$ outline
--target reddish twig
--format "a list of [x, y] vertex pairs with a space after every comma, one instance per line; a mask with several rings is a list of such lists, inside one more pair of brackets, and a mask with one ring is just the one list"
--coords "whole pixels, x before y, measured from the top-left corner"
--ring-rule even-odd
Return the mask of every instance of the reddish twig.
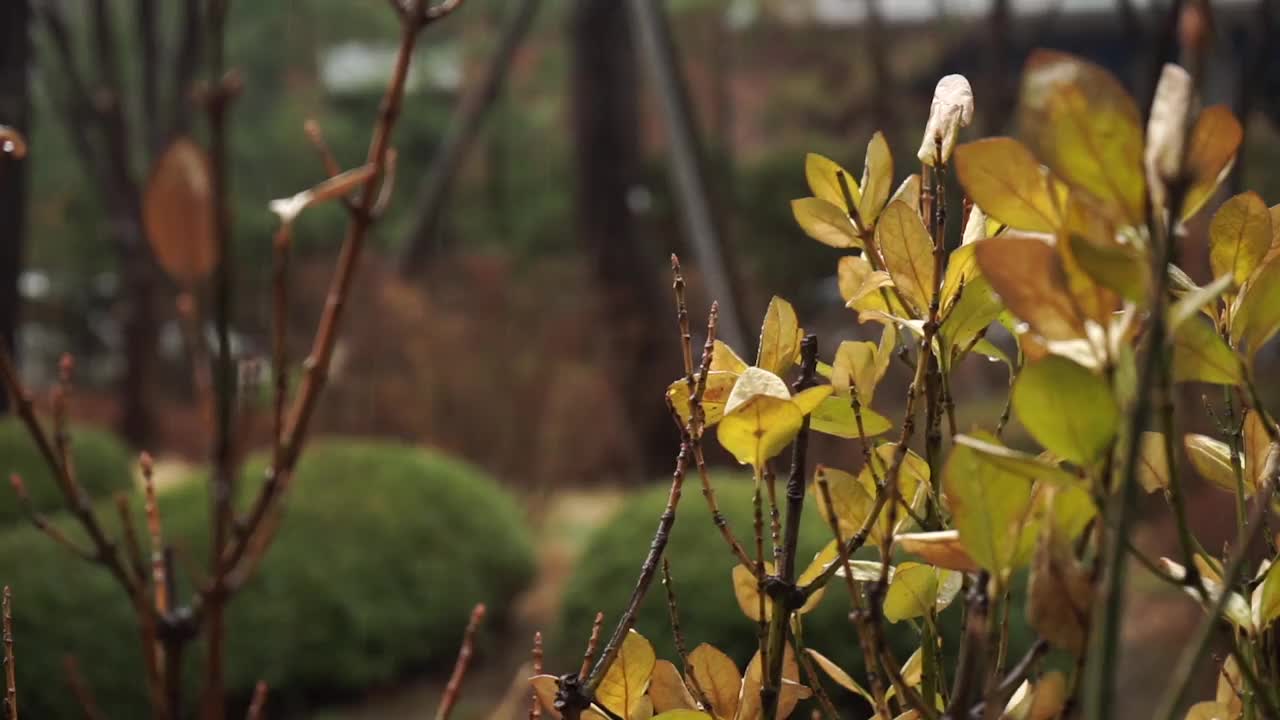
[[103, 716], [92, 692], [81, 673], [75, 656], [69, 654], [64, 657], [63, 664], [69, 687], [77, 701], [86, 720], [103, 720]]
[[93, 551], [79, 546], [57, 526], [49, 522], [45, 516], [34, 509], [29, 494], [21, 477], [16, 473], [10, 475], [10, 482], [20, 506], [24, 513], [35, 528], [49, 537], [57, 544], [65, 548], [71, 552], [87, 560], [93, 560], [94, 556]]
[[435, 720], [447, 720], [457, 702], [460, 692], [462, 683], [466, 675], [473, 652], [475, 636], [486, 612], [484, 604], [477, 604], [473, 610], [466, 628], [453, 670], [447, 684], [436, 713]]
[[581, 681], [585, 681], [590, 671], [593, 659], [598, 647], [604, 619], [604, 612], [597, 612], [593, 622], [592, 628], [584, 654], [579, 676]]
[[11, 588], [6, 585], [3, 589], [2, 615], [3, 619], [3, 630], [5, 685], [5, 707], [7, 720], [18, 720], [18, 714], [16, 672], [15, 658], [13, 649], [14, 639], [12, 628], [12, 607]]
[[256, 685], [252, 699], [246, 714], [246, 720], [260, 720], [262, 719], [269, 688], [265, 681], [259, 681]]

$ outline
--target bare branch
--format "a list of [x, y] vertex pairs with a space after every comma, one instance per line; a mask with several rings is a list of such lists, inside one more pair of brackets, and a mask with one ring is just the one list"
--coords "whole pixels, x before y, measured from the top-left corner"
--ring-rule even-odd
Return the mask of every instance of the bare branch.
[[447, 720], [453, 709], [458, 699], [463, 681], [466, 675], [473, 652], [475, 636], [486, 612], [484, 604], [477, 604], [473, 609], [463, 637], [454, 667], [443, 694], [435, 716], [435, 720]]

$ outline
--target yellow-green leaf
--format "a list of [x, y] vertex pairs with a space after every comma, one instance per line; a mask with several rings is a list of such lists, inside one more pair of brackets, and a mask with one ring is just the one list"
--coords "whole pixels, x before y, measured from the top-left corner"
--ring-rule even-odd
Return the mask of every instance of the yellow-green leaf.
[[[815, 484], [826, 478], [831, 496], [831, 507], [827, 508], [819, 487], [813, 489], [814, 496], [818, 499], [820, 513], [829, 523], [832, 512], [843, 528], [846, 538], [861, 529], [874, 507], [876, 492], [876, 477], [885, 480], [897, 444], [887, 443], [877, 448], [872, 455], [873, 477], [872, 468], [864, 466], [857, 476], [820, 465], [815, 471]], [[895, 513], [891, 512], [887, 502], [871, 527], [870, 540], [879, 544], [891, 534], [900, 530], [910, 521], [906, 507], [918, 507], [928, 486], [929, 476], [929, 464], [913, 451], [908, 450], [898, 474], [898, 488], [903, 501]], [[890, 514], [896, 515], [895, 524], [890, 525]]]
[[974, 450], [963, 445], [955, 445], [944, 466], [943, 484], [951, 508], [953, 524], [967, 553], [977, 564], [991, 572], [997, 578], [1003, 579], [1013, 568], [1018, 552], [1019, 538], [1032, 501], [1032, 484], [1025, 479], [992, 467], [983, 461]]
[[921, 177], [917, 172], [908, 176], [898, 187], [890, 198], [890, 202], [901, 200], [918, 213], [920, 209], [921, 183]]
[[793, 200], [791, 205], [794, 218], [804, 232], [813, 239], [831, 247], [840, 248], [862, 247], [862, 243], [852, 221], [845, 211], [840, 207], [820, 198], [811, 197]]
[[989, 216], [1010, 227], [1037, 232], [1054, 232], [1061, 224], [1061, 214], [1056, 199], [1050, 189], [1050, 180], [1045, 170], [1029, 149], [1017, 140], [1005, 137], [983, 139], [961, 145], [955, 150], [955, 163], [957, 175], [968, 196]]
[[1256, 193], [1248, 192], [1233, 197], [1225, 202], [1212, 217], [1209, 230], [1210, 264], [1214, 276], [1231, 275], [1238, 285], [1243, 285], [1260, 264], [1271, 243], [1270, 215], [1267, 206]]
[[1239, 359], [1210, 324], [1197, 317], [1187, 319], [1179, 325], [1173, 335], [1172, 362], [1172, 374], [1175, 382], [1201, 382], [1215, 384], [1238, 385], [1244, 382]]
[[1081, 269], [1092, 281], [1130, 301], [1145, 304], [1149, 299], [1150, 271], [1147, 261], [1143, 254], [1131, 246], [1115, 244], [1103, 244], [1091, 241], [1077, 235], [1071, 235], [1066, 238], [1072, 256]]
[[780, 297], [774, 296], [768, 305], [762, 326], [756, 366], [775, 374], [781, 374], [790, 368], [798, 354], [802, 334], [794, 308], [790, 303]]
[[1057, 356], [1049, 356], [1025, 367], [1019, 374], [1012, 392], [1012, 406], [1021, 422], [1038, 442], [1053, 453], [1078, 465], [1088, 465], [1102, 455], [1117, 432], [1120, 420], [1120, 411], [1105, 379], [1070, 360]]
[[900, 296], [913, 308], [915, 318], [925, 317], [936, 289], [935, 264], [933, 254], [933, 242], [918, 213], [904, 203], [895, 200], [886, 207], [876, 227], [876, 243]]
[[1100, 199], [1128, 224], [1139, 225], [1145, 221], [1146, 185], [1143, 159], [1144, 133], [1138, 108], [1119, 82], [1106, 69], [1067, 54], [1048, 50], [1035, 50], [1025, 64], [1019, 110], [1019, 122], [1022, 132], [1033, 152], [1061, 178]]
[[860, 408], [862, 427], [861, 434], [857, 423], [858, 415], [853, 410], [850, 398], [837, 395], [828, 395], [813, 411], [810, 416], [810, 428], [817, 432], [847, 439], [857, 439], [863, 434], [868, 438], [877, 436], [892, 429], [893, 425], [888, 419], [866, 406]]
[[940, 589], [939, 575], [935, 568], [924, 564], [912, 562], [904, 562], [897, 566], [884, 601], [883, 615], [892, 623], [924, 616], [933, 613]]
[[1252, 598], [1251, 606], [1254, 628], [1259, 631], [1263, 631], [1273, 623], [1280, 614], [1280, 563], [1272, 562], [1262, 582], [1255, 588]]
[[656, 661], [648, 693], [653, 703], [653, 710], [661, 716], [669, 710], [693, 710], [697, 708], [695, 700], [681, 677], [680, 671], [669, 661], [660, 659]]
[[1036, 332], [1050, 340], [1069, 340], [1085, 336], [1084, 324], [1069, 290], [1061, 259], [1053, 247], [1034, 237], [1011, 233], [974, 243], [976, 258], [981, 271], [1008, 309]]
[[1232, 275], [1228, 274], [1219, 277], [1205, 286], [1195, 288], [1187, 292], [1170, 306], [1167, 323], [1168, 331], [1176, 333], [1182, 323], [1198, 314], [1203, 313], [1212, 318], [1217, 317], [1216, 307], [1217, 301], [1221, 295], [1234, 286], [1234, 279]]
[[643, 701], [656, 661], [652, 644], [633, 628], [624, 639], [616, 658], [606, 671], [596, 691], [595, 701], [619, 717], [631, 718]]
[[801, 427], [804, 414], [792, 400], [784, 382], [774, 374], [754, 366], [743, 373], [736, 382], [725, 407], [725, 414], [717, 428], [717, 439], [741, 463], [761, 468], [766, 460], [775, 456], [792, 440]]
[[1226, 105], [1216, 105], [1202, 110], [1189, 135], [1186, 154], [1185, 169], [1191, 181], [1184, 203], [1182, 216], [1184, 220], [1195, 214], [1213, 195], [1233, 165], [1243, 137], [1243, 128]]
[[889, 196], [893, 179], [893, 159], [889, 146], [882, 133], [877, 130], [870, 140], [867, 147], [861, 190], [861, 197], [858, 203], [858, 209], [862, 220], [866, 226], [873, 226]]
[[1229, 492], [1237, 492], [1237, 482], [1232, 464], [1230, 447], [1225, 443], [1203, 434], [1186, 434], [1184, 438], [1184, 446], [1193, 466], [1203, 478]]
[[1242, 457], [1246, 483], [1247, 487], [1254, 488], [1261, 487], [1264, 481], [1263, 475], [1265, 471], [1266, 461], [1271, 449], [1271, 440], [1266, 427], [1266, 422], [1259, 413], [1253, 410], [1247, 410], [1244, 419], [1242, 436]]
[[806, 180], [813, 195], [843, 210], [845, 206], [845, 197], [838, 178], [840, 172], [845, 176], [855, 207], [860, 203], [861, 194], [855, 176], [846, 171], [838, 164], [826, 157], [816, 153], [808, 153], [805, 160], [805, 170]]
[[1264, 264], [1241, 292], [1233, 313], [1230, 327], [1233, 343], [1244, 351], [1250, 360], [1266, 342], [1280, 330], [1280, 254]]
[[1030, 482], [1041, 481], [1061, 485], [1072, 485], [1078, 482], [1076, 477], [1055, 464], [1040, 457], [1012, 449], [1000, 444], [992, 438], [961, 434], [956, 436], [955, 442], [973, 450], [982, 462], [1000, 470], [1023, 478]]
[[[837, 265], [837, 277], [840, 293], [847, 306], [858, 311], [876, 310], [889, 312], [894, 315], [905, 315], [905, 311], [892, 291], [880, 292], [880, 271], [874, 271], [866, 258], [859, 256], [846, 256], [841, 258]], [[887, 295], [889, 304], [884, 303]]]
[[703, 643], [690, 652], [688, 659], [693, 678], [711, 705], [709, 709], [714, 716], [723, 720], [733, 720], [737, 712], [742, 677], [735, 663], [724, 653], [710, 644]]

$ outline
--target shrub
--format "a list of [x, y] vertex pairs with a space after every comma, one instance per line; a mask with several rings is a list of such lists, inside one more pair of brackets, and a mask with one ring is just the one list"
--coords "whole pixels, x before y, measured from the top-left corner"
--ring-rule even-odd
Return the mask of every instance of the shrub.
[[[92, 497], [105, 497], [115, 491], [129, 488], [133, 483], [133, 465], [129, 451], [117, 438], [107, 432], [86, 427], [72, 427], [72, 454], [77, 480]], [[11, 474], [21, 475], [28, 490], [34, 509], [41, 512], [51, 512], [65, 507], [65, 501], [50, 471], [20, 421], [13, 417], [0, 419], [0, 470], [6, 481]], [[13, 494], [6, 489], [0, 499], [0, 525], [11, 524], [23, 517], [23, 511]]]
[[[271, 685], [273, 709], [294, 708], [391, 680], [410, 669], [433, 669], [451, 664], [467, 616], [474, 602], [487, 602], [492, 618], [501, 618], [534, 572], [531, 547], [518, 507], [489, 478], [462, 462], [410, 447], [378, 443], [331, 441], [317, 444], [303, 456], [279, 535], [257, 574], [231, 606], [228, 623], [228, 692], [243, 697], [260, 678]], [[60, 663], [64, 653], [74, 653], [103, 707], [114, 717], [144, 717], [147, 712], [135, 624], [128, 604], [106, 572], [76, 568], [77, 560], [28, 528], [0, 534], [0, 566], [8, 569], [2, 581], [15, 587], [19, 682], [24, 709], [38, 717], [74, 716]], [[206, 541], [206, 484], [192, 481], [161, 497], [166, 533], [186, 555], [202, 558]], [[256, 488], [256, 482], [240, 483], [245, 495]], [[198, 661], [202, 648], [187, 650]], [[199, 688], [193, 672], [190, 693]]]

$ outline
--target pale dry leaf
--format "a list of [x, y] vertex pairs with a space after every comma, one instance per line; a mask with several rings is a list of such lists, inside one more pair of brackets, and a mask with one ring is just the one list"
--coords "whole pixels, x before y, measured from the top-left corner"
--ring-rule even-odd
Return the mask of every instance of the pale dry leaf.
[[[940, 162], [944, 164], [949, 160], [960, 129], [970, 124], [974, 110], [974, 99], [970, 83], [963, 75], [951, 74], [940, 79], [935, 89], [928, 120], [918, 155], [921, 162], [931, 167]], [[938, 147], [940, 143], [942, 156], [938, 159]]]

